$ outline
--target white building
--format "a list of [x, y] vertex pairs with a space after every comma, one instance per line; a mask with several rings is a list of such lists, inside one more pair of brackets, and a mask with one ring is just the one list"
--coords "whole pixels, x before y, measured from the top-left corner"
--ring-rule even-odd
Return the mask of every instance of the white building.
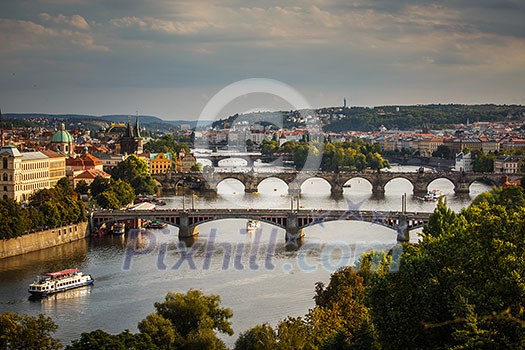
[[14, 146], [8, 145], [2, 147], [0, 151], [0, 198], [5, 199], [12, 199], [16, 201], [21, 202], [28, 200], [31, 194], [38, 190], [52, 187], [51, 183], [55, 176], [51, 174], [50, 167], [53, 167], [53, 173], [58, 171], [65, 174], [65, 164], [59, 163], [64, 165], [64, 169], [57, 169], [61, 166], [57, 164], [52, 164], [51, 158], [41, 152], [21, 152]]
[[465, 154], [462, 152], [456, 154], [455, 161], [455, 171], [463, 172], [472, 172], [473, 170], [473, 161], [472, 163], [471, 153]]

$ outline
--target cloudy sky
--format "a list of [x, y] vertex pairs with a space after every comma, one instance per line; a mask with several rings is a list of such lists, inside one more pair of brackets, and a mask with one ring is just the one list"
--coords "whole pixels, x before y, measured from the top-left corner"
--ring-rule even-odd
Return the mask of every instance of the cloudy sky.
[[[243, 1], [97, 0], [0, 0], [0, 107], [3, 112], [21, 112], [156, 115], [164, 119], [197, 119], [210, 99], [224, 87], [243, 79], [258, 78], [275, 79], [292, 87], [313, 107], [341, 105], [345, 96], [351, 105], [370, 106], [386, 104], [449, 103], [525, 103], [525, 2], [521, 0], [450, 0], [436, 1], [398, 0]], [[247, 94], [230, 102], [220, 114], [268, 109], [291, 109], [286, 97], [266, 94]]]

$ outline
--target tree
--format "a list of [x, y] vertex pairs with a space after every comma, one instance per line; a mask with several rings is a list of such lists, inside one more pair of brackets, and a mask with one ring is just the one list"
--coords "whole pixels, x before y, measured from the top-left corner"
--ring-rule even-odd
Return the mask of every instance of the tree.
[[97, 176], [92, 182], [89, 186], [91, 193], [92, 197], [96, 197], [101, 193], [109, 189], [110, 187], [110, 179], [99, 176]]
[[177, 331], [182, 337], [187, 337], [189, 333], [203, 327], [213, 329], [217, 331], [231, 335], [234, 334], [229, 321], [227, 320], [233, 316], [231, 309], [219, 307], [220, 297], [216, 295], [205, 296], [201, 291], [190, 289], [186, 294], [169, 292], [166, 296], [164, 302], [156, 302], [154, 305], [158, 314], [169, 320]]
[[159, 349], [168, 349], [177, 348], [184, 344], [184, 340], [179, 333], [176, 332], [171, 322], [162, 316], [156, 313], [155, 313], [149, 315], [137, 325], [141, 333], [148, 335]]
[[100, 350], [117, 350], [140, 349], [149, 349], [154, 350], [158, 348], [156, 346], [152, 341], [150, 337], [142, 333], [133, 334], [126, 330], [119, 334], [113, 335], [99, 329], [88, 333], [82, 333], [80, 339], [74, 340], [72, 341], [71, 345], [67, 346], [65, 350], [91, 350], [95, 349]]
[[120, 179], [131, 184], [136, 194], [154, 194], [158, 191], [155, 182], [149, 173], [147, 163], [142, 159], [133, 154], [129, 156], [123, 161], [120, 162], [111, 172], [113, 179], [118, 180]]
[[452, 157], [452, 152], [450, 148], [448, 146], [444, 145], [439, 145], [436, 150], [432, 154], [433, 157], [438, 157], [446, 159], [448, 159]]
[[85, 195], [87, 195], [89, 192], [89, 186], [86, 181], [82, 180], [80, 180], [75, 188], [75, 191], [80, 194]]
[[154, 304], [156, 312], [147, 316], [139, 325], [140, 331], [152, 338], [155, 344], [161, 349], [180, 347], [186, 349], [226, 349], [224, 343], [215, 335], [214, 330], [232, 336], [233, 332], [229, 319], [233, 314], [229, 308], [220, 307], [220, 297], [215, 295], [205, 295], [200, 291], [191, 289], [186, 294], [169, 292], [163, 302], [158, 302]]
[[242, 350], [272, 350], [278, 348], [277, 336], [275, 332], [271, 326], [267, 324], [258, 325], [240, 334], [239, 338], [235, 341], [235, 349]]
[[201, 172], [203, 171], [202, 164], [197, 162], [198, 163], [193, 164], [190, 169], [190, 171], [197, 172]]
[[52, 335], [59, 328], [52, 320], [52, 319], [41, 314], [37, 316], [21, 315], [11, 312], [5, 312], [0, 315], [0, 349], [38, 349], [49, 350], [62, 348], [62, 344], [58, 340], [53, 338]]

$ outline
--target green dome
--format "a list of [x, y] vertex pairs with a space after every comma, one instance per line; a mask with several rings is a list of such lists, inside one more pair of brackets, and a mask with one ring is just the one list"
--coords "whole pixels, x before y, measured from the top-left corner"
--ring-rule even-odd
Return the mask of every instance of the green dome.
[[64, 124], [62, 122], [60, 129], [53, 136], [51, 142], [54, 143], [74, 143], [73, 138], [70, 134], [65, 128]]

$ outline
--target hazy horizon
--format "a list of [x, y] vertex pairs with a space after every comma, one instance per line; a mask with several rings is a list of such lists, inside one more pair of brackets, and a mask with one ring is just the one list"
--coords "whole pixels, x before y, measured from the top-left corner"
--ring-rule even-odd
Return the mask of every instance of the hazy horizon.
[[[288, 0], [279, 3], [247, 0], [240, 5], [229, 0], [209, 1], [182, 1], [154, 0], [150, 1], [54, 0], [4, 0], [0, 5], [0, 75], [2, 79], [0, 107], [4, 113], [32, 113], [104, 115], [119, 114], [156, 116], [165, 120], [197, 120], [211, 98], [225, 87], [240, 80], [255, 78], [274, 79], [290, 86], [313, 108], [342, 106], [344, 97], [350, 106], [362, 106], [435, 104], [525, 104], [525, 96], [525, 3], [511, 0], [494, 1], [488, 0], [433, 1], [341, 0], [304, 1]], [[288, 110], [296, 108], [280, 97], [257, 93], [237, 97], [220, 112], [220, 117], [256, 110]]]

